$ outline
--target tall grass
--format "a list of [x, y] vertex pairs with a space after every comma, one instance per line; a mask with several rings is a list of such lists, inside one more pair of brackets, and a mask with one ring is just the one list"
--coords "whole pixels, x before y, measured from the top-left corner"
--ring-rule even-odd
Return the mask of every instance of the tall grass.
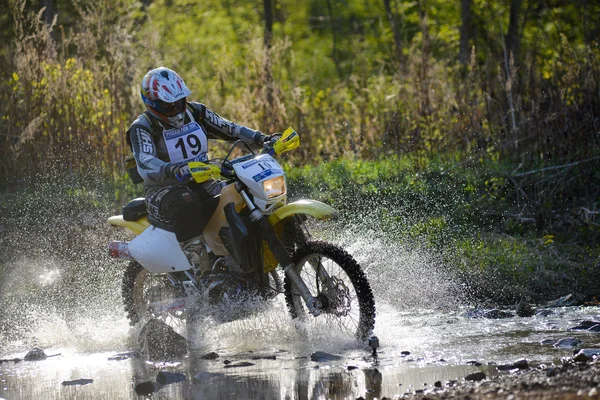
[[[410, 154], [417, 166], [426, 167], [432, 158], [452, 160], [455, 168], [486, 166], [506, 199], [521, 207], [521, 212], [537, 220], [540, 227], [551, 226], [556, 210], [566, 214], [581, 213], [589, 221], [595, 219], [597, 192], [588, 182], [598, 182], [600, 134], [600, 48], [597, 43], [573, 46], [564, 37], [549, 72], [537, 64], [535, 52], [527, 52], [519, 70], [512, 64], [509, 83], [504, 66], [510, 62], [489, 56], [483, 61], [473, 55], [470, 65], [462, 66], [448, 54], [431, 51], [430, 35], [417, 35], [408, 44], [402, 69], [393, 62], [393, 54], [381, 59], [373, 57], [367, 37], [353, 48], [353, 58], [346, 60], [348, 75], [337, 79], [324, 79], [325, 73], [310, 67], [309, 53], [285, 35], [273, 37], [271, 51], [264, 51], [260, 22], [240, 29], [240, 18], [256, 18], [230, 6], [202, 11], [202, 6], [188, 7], [201, 21], [210, 10], [212, 19], [223, 13], [221, 37], [212, 35], [208, 22], [201, 24], [183, 13], [174, 14], [169, 2], [157, 2], [146, 8], [125, 0], [74, 3], [76, 23], [70, 28], [44, 23], [41, 12], [30, 11], [23, 0], [9, 1], [13, 31], [11, 47], [0, 60], [0, 183], [6, 186], [51, 164], [69, 173], [91, 168], [103, 170], [109, 180], [123, 176], [123, 156], [128, 151], [124, 136], [128, 125], [143, 108], [136, 90], [145, 71], [162, 64], [175, 68], [187, 80], [196, 98], [230, 119], [267, 131], [281, 131], [291, 124], [301, 133], [303, 148], [294, 155], [295, 162], [314, 164], [339, 158], [374, 159]], [[265, 72], [266, 57], [270, 58], [273, 81], [269, 82]], [[331, 60], [316, 65], [324, 71], [334, 69]], [[322, 32], [309, 39], [317, 46]], [[203, 34], [195, 37], [194, 28]]]

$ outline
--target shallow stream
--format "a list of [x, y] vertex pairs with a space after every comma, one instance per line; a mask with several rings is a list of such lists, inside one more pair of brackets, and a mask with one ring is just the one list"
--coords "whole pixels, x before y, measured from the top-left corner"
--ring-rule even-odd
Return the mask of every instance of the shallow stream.
[[[572, 337], [582, 340], [581, 348], [600, 347], [600, 333], [566, 331], [583, 320], [600, 319], [600, 308], [555, 308], [550, 316], [525, 318], [516, 317], [498, 320], [467, 318], [462, 310], [447, 312], [421, 310], [417, 311], [401, 311], [380, 303], [375, 332], [381, 344], [376, 360], [364, 345], [325, 332], [306, 338], [291, 323], [281, 302], [270, 306], [246, 319], [228, 323], [204, 323], [194, 334], [195, 349], [185, 358], [169, 363], [152, 363], [138, 357], [121, 360], [108, 360], [116, 354], [129, 350], [135, 345], [136, 330], [129, 328], [125, 319], [101, 316], [94, 320], [80, 321], [76, 327], [70, 327], [58, 320], [33, 333], [48, 355], [61, 354], [41, 361], [0, 364], [0, 398], [8, 400], [21, 399], [140, 399], [133, 388], [141, 382], [154, 381], [159, 371], [177, 372], [185, 375], [186, 380], [157, 388], [152, 398], [165, 399], [341, 399], [394, 397], [420, 390], [431, 390], [435, 383], [462, 379], [469, 373], [483, 371], [490, 376], [500, 374], [493, 364], [511, 363], [525, 357], [533, 367], [543, 363], [550, 364], [572, 354], [574, 349], [560, 349], [540, 342]], [[319, 362], [310, 360], [310, 356], [315, 350], [341, 356], [339, 360]], [[94, 379], [89, 385], [65, 386], [61, 382], [83, 378]], [[213, 351], [219, 353], [219, 358], [212, 360], [201, 359], [202, 355]], [[2, 355], [2, 358], [24, 357], [24, 350]], [[253, 365], [238, 367], [230, 367], [242, 361]], [[474, 361], [483, 364], [475, 367]]]

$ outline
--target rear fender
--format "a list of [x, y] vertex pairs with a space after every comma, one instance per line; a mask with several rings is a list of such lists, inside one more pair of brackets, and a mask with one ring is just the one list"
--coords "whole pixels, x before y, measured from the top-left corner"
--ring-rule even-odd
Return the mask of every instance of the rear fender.
[[109, 224], [116, 226], [124, 227], [129, 229], [137, 234], [141, 234], [145, 229], [151, 225], [146, 216], [143, 217], [136, 221], [124, 221], [122, 214], [117, 216], [113, 216], [108, 219]]

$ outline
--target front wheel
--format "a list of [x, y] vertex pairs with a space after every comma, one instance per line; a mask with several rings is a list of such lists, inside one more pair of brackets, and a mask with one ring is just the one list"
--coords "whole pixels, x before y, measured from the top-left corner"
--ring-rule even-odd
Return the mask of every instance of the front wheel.
[[302, 298], [292, 286], [290, 281], [286, 276], [284, 283], [286, 302], [292, 317], [304, 319], [315, 325], [321, 325], [328, 330], [335, 328], [361, 339], [365, 339], [373, 330], [375, 318], [375, 306], [372, 291], [364, 273], [356, 261], [349, 254], [339, 247], [325, 242], [306, 242], [293, 255], [294, 267], [309, 289], [312, 296], [316, 298], [322, 312], [318, 317], [312, 317], [309, 313]]

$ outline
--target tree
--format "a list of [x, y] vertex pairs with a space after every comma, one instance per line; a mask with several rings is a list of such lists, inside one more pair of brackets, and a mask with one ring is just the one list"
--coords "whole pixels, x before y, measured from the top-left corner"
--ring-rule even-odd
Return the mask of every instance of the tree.
[[396, 18], [391, 9], [390, 0], [384, 0], [384, 5], [389, 22], [391, 27], [394, 40], [396, 61], [402, 66], [404, 64], [402, 50], [402, 42], [400, 37], [400, 33], [396, 22]]
[[461, 0], [461, 17], [460, 38], [459, 59], [462, 64], [465, 65], [469, 62], [470, 50], [470, 44], [473, 39], [473, 12], [472, 7], [473, 5], [472, 0]]
[[263, 0], [264, 14], [265, 21], [264, 40], [265, 61], [264, 62], [265, 86], [266, 103], [264, 116], [265, 120], [263, 124], [265, 128], [269, 127], [272, 121], [273, 95], [273, 88], [271, 68], [271, 43], [273, 32], [273, 15], [272, 0]]

